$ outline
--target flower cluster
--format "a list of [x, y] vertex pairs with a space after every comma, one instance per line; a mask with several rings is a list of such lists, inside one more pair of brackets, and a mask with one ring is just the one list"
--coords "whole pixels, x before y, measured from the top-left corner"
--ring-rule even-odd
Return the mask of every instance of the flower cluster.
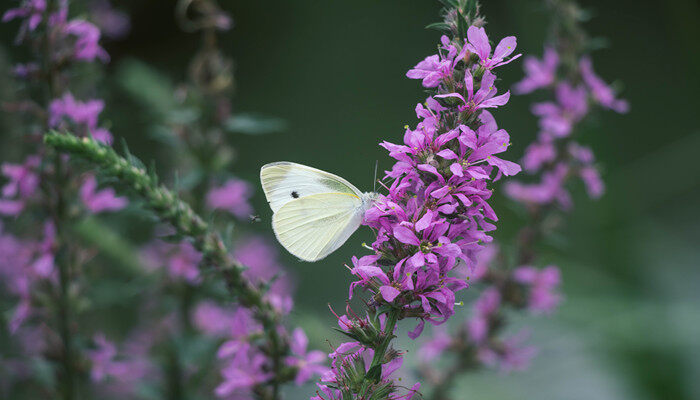
[[[427, 341], [422, 344], [419, 354], [426, 361], [434, 359], [445, 353], [455, 353], [471, 361], [465, 364], [473, 369], [473, 362], [507, 371], [524, 369], [536, 352], [534, 347], [522, 344], [527, 337], [527, 331], [522, 331], [503, 338], [498, 335], [504, 326], [504, 310], [508, 307], [519, 309], [527, 309], [534, 314], [551, 313], [562, 299], [559, 293], [560, 276], [559, 269], [555, 266], [549, 266], [541, 270], [530, 266], [517, 267], [509, 274], [502, 274], [498, 265], [500, 250], [495, 243], [491, 243], [478, 255], [476, 265], [472, 271], [460, 271], [469, 277], [472, 285], [485, 287], [473, 305], [471, 315], [453, 335], [444, 330], [439, 330]], [[434, 377], [436, 381], [440, 381], [445, 377]]]
[[524, 94], [540, 89], [550, 90], [553, 94], [553, 100], [534, 104], [531, 111], [539, 118], [540, 131], [536, 141], [529, 145], [525, 152], [522, 163], [525, 170], [531, 174], [539, 173], [541, 177], [539, 182], [532, 183], [510, 182], [505, 186], [506, 193], [515, 200], [530, 205], [541, 206], [555, 204], [565, 210], [571, 208], [572, 202], [566, 186], [571, 177], [579, 177], [584, 183], [589, 197], [596, 199], [604, 193], [604, 185], [595, 164], [595, 159], [592, 150], [575, 142], [571, 137], [575, 127], [590, 111], [592, 106], [597, 105], [623, 114], [630, 108], [625, 100], [617, 99], [612, 88], [594, 73], [589, 56], [581, 56], [576, 67], [572, 73], [559, 73], [564, 67], [559, 61], [561, 55], [552, 47], [546, 47], [541, 61], [531, 56], [525, 58], [525, 67], [526, 77], [514, 87], [517, 93]]
[[389, 347], [397, 320], [410, 317], [418, 319], [418, 324], [407, 334], [414, 339], [421, 335], [426, 321], [436, 325], [442, 324], [454, 314], [455, 293], [467, 287], [467, 281], [453, 272], [458, 267], [474, 268], [477, 254], [491, 239], [488, 233], [495, 229], [496, 214], [488, 203], [492, 193], [488, 183], [503, 176], [518, 174], [519, 165], [496, 156], [507, 150], [510, 140], [508, 133], [499, 127], [489, 110], [507, 104], [510, 92], [498, 94], [494, 69], [517, 59], [515, 37], [508, 37], [500, 41], [493, 52], [485, 31], [481, 26], [469, 26], [466, 38], [442, 36], [438, 54], [427, 57], [407, 73], [408, 78], [421, 79], [424, 87], [434, 93], [415, 109], [419, 121], [415, 128], [406, 127], [403, 144], [380, 143], [396, 161], [384, 178], [390, 182], [388, 190], [365, 215], [365, 224], [376, 232], [376, 240], [371, 244], [374, 254], [352, 259], [351, 273], [358, 279], [350, 285], [350, 298], [359, 287], [365, 290], [372, 296], [368, 306], [372, 313], [365, 318], [338, 317], [341, 330], [356, 341], [342, 344], [330, 355], [334, 366], [319, 385], [321, 398], [346, 398], [349, 393], [362, 398], [410, 398], [419, 386], [415, 386], [403, 397], [398, 397], [398, 387], [389, 375], [400, 366], [401, 356]]
[[[570, 209], [573, 201], [567, 187], [573, 177], [582, 179], [589, 197], [598, 198], [604, 193], [604, 185], [596, 167], [592, 150], [572, 140], [576, 128], [596, 106], [626, 113], [628, 106], [625, 101], [616, 98], [613, 90], [594, 74], [589, 57], [584, 54], [566, 38], [560, 38], [553, 46], [545, 47], [543, 58], [526, 57], [524, 61], [525, 77], [513, 87], [516, 94], [524, 94], [543, 88], [550, 92], [552, 100], [537, 103], [532, 106], [532, 111], [539, 119], [539, 133], [536, 141], [527, 147], [522, 162], [523, 170], [539, 178], [535, 183], [505, 182], [505, 193], [512, 199], [525, 205], [533, 220], [518, 233], [515, 257], [507, 257], [495, 243], [491, 243], [478, 255], [476, 264], [472, 270], [461, 268], [459, 273], [470, 278], [470, 282], [483, 288], [478, 299], [474, 303], [470, 317], [452, 334], [443, 329], [437, 330], [433, 338], [423, 344], [419, 354], [424, 360], [432, 360], [444, 353], [457, 354], [456, 362], [440, 375], [429, 371], [422, 371], [436, 386], [435, 398], [445, 398], [458, 373], [483, 366], [498, 367], [503, 370], [519, 370], [527, 367], [531, 358], [536, 354], [536, 348], [524, 344], [528, 333], [524, 331], [506, 336], [506, 309], [527, 310], [534, 314], [548, 314], [554, 311], [562, 299], [559, 289], [561, 275], [558, 266], [536, 267], [536, 254], [532, 247], [535, 241], [553, 227], [543, 228], [549, 212]], [[564, 63], [562, 59], [575, 61]]]
[[[74, 67], [97, 61], [107, 62], [110, 58], [100, 44], [101, 34], [97, 26], [82, 18], [69, 18], [68, 1], [22, 0], [17, 7], [4, 11], [2, 22], [16, 21], [20, 23], [16, 42], [32, 50], [33, 59], [13, 67], [13, 76], [21, 81], [28, 95], [17, 103], [8, 103], [8, 110], [18, 110], [37, 121], [28, 124], [21, 141], [28, 144], [18, 163], [6, 162], [1, 165], [2, 192], [0, 196], [0, 215], [13, 217], [11, 231], [24, 232], [22, 239], [3, 230], [0, 239], [0, 280], [15, 304], [8, 327], [14, 339], [23, 342], [30, 338], [37, 343], [34, 349], [21, 348], [27, 355], [58, 354], [64, 366], [60, 373], [66, 390], [73, 390], [74, 376], [79, 373], [74, 361], [79, 350], [71, 343], [76, 324], [68, 318], [75, 312], [69, 308], [84, 301], [73, 279], [80, 268], [70, 264], [88, 257], [86, 252], [67, 237], [64, 227], [87, 215], [119, 210], [127, 206], [127, 199], [116, 196], [112, 188], [98, 189], [97, 179], [91, 174], [80, 177], [73, 175], [66, 158], [57, 156], [42, 146], [39, 138], [47, 129], [70, 130], [81, 136], [91, 136], [108, 145], [112, 140], [112, 134], [98, 123], [105, 103], [100, 99], [80, 100], [71, 91], [72, 87], [90, 88], [87, 84], [75, 85]], [[94, 355], [91, 372], [96, 379], [120, 370], [127, 375], [137, 373], [133, 366], [110, 360], [113, 348], [100, 336], [96, 342], [98, 349], [84, 354], [89, 359]], [[71, 208], [70, 204], [80, 204], [84, 207]]]
[[[495, 76], [490, 70], [511, 60], [503, 60], [514, 51], [515, 39], [511, 37], [502, 40], [492, 56], [486, 34], [482, 28], [471, 26], [468, 31], [468, 41], [454, 44], [444, 35], [439, 55], [441, 76], [438, 81], [437, 93], [415, 108], [420, 120], [415, 129], [406, 129], [403, 145], [381, 143], [397, 161], [385, 177], [392, 181], [388, 194], [367, 212], [365, 223], [377, 231], [377, 240], [371, 245], [377, 254], [355, 260], [352, 272], [361, 279], [354, 284], [379, 293], [383, 301], [404, 309], [407, 313], [436, 324], [443, 322], [454, 313], [455, 293], [467, 286], [465, 281], [449, 274], [459, 262], [472, 266], [478, 251], [491, 239], [487, 232], [496, 229], [490, 221], [497, 221], [497, 216], [488, 203], [492, 193], [488, 185], [490, 180], [519, 172], [519, 165], [496, 157], [510, 146], [509, 134], [503, 129], [499, 129], [491, 113], [481, 109], [498, 107], [507, 103], [509, 92], [496, 97]], [[422, 322], [410, 335], [417, 338], [422, 328]], [[387, 273], [378, 266], [390, 266]], [[413, 77], [418, 66], [407, 75]], [[432, 88], [433, 80], [424, 86]]]

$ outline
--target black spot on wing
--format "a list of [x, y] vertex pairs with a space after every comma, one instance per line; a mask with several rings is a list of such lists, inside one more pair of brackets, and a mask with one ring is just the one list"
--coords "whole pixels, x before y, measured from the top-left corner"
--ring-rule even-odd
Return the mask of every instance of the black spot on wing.
[[292, 198], [299, 198], [299, 194], [295, 191], [292, 191], [291, 194]]

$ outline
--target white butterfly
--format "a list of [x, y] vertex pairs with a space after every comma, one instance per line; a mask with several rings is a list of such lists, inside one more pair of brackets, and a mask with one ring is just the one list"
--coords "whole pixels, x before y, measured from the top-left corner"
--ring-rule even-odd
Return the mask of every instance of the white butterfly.
[[262, 187], [273, 212], [272, 227], [279, 242], [292, 254], [305, 261], [316, 261], [324, 258], [341, 246], [361, 224], [365, 211], [372, 206], [378, 195], [372, 192], [363, 193], [343, 178], [318, 169], [290, 162], [276, 162], [262, 166], [260, 174]]

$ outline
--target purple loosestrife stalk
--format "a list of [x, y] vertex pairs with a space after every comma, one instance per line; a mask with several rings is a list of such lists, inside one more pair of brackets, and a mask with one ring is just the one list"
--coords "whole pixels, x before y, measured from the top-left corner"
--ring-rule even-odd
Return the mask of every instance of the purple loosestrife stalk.
[[[0, 195], [0, 216], [14, 218], [11, 229], [27, 232], [36, 232], [36, 236], [23, 239], [10, 239], [10, 233], [2, 233], [7, 240], [1, 255], [3, 284], [20, 299], [9, 325], [10, 332], [21, 336], [33, 335], [46, 360], [58, 361], [54, 369], [61, 398], [70, 399], [80, 395], [79, 384], [84, 373], [75, 338], [77, 329], [76, 318], [81, 286], [80, 269], [86, 252], [78, 247], [68, 227], [86, 215], [121, 209], [126, 205], [125, 199], [116, 197], [111, 190], [99, 190], [93, 176], [79, 177], [73, 174], [66, 158], [43, 146], [41, 137], [46, 128], [70, 129], [82, 136], [91, 136], [105, 143], [111, 142], [111, 134], [99, 125], [99, 117], [104, 105], [100, 99], [78, 100], [71, 92], [74, 77], [73, 68], [80, 64], [108, 62], [109, 57], [100, 44], [100, 31], [95, 25], [81, 18], [70, 19], [68, 1], [42, 0], [22, 0], [2, 14], [2, 22], [20, 23], [15, 43], [31, 49], [32, 59], [15, 66], [14, 73], [26, 90], [26, 96], [21, 102], [4, 104], [5, 109], [24, 111], [28, 121], [22, 141], [25, 145], [23, 159], [2, 164], [3, 186]], [[12, 255], [12, 262], [6, 258]]]
[[[432, 394], [433, 400], [449, 399], [449, 392], [459, 373], [485, 366], [496, 366], [506, 370], [526, 368], [536, 352], [535, 347], [523, 346], [524, 332], [507, 338], [500, 337], [506, 326], [506, 309], [527, 310], [535, 314], [552, 313], [562, 298], [557, 289], [561, 280], [559, 269], [555, 266], [537, 267], [536, 242], [554, 229], [560, 219], [556, 215], [571, 208], [573, 202], [567, 189], [575, 178], [582, 180], [590, 197], [596, 199], [603, 194], [604, 188], [591, 149], [581, 145], [574, 139], [577, 128], [596, 107], [611, 109], [624, 114], [628, 108], [628, 103], [615, 97], [615, 92], [593, 72], [591, 61], [587, 53], [588, 39], [580, 25], [582, 13], [574, 1], [547, 1], [552, 11], [554, 25], [552, 42], [545, 48], [543, 58], [526, 57], [524, 63], [526, 77], [514, 86], [516, 94], [524, 94], [539, 90], [549, 91], [551, 100], [534, 104], [531, 111], [539, 118], [539, 133], [536, 141], [526, 149], [522, 164], [526, 172], [533, 176], [532, 183], [505, 182], [505, 191], [508, 197], [523, 205], [530, 215], [530, 222], [518, 233], [515, 257], [504, 257], [496, 244], [491, 244], [479, 255], [476, 268], [464, 273], [472, 278], [471, 282], [484, 289], [473, 307], [471, 316], [453, 335], [441, 330], [419, 352], [424, 361], [432, 361], [443, 353], [458, 354], [451, 366], [438, 373], [423, 371], [436, 387]], [[515, 260], [512, 266], [505, 260]]]
[[446, 0], [445, 21], [438, 25], [449, 34], [442, 36], [437, 54], [427, 57], [407, 73], [408, 78], [420, 79], [431, 95], [415, 108], [420, 120], [414, 129], [406, 127], [403, 144], [382, 143], [396, 163], [385, 175], [389, 190], [365, 216], [365, 223], [377, 234], [370, 255], [352, 259], [350, 272], [358, 279], [350, 285], [350, 298], [361, 288], [369, 295], [366, 312], [358, 316], [348, 306], [348, 313], [338, 317], [339, 330], [353, 340], [335, 347], [331, 355], [333, 369], [322, 378], [316, 399], [409, 399], [419, 391], [420, 383], [404, 389], [393, 376], [402, 363], [402, 353], [391, 346], [399, 320], [408, 319], [415, 321], [408, 335], [414, 339], [421, 335], [426, 321], [434, 325], [444, 324], [455, 312], [455, 293], [467, 287], [467, 281], [453, 274], [458, 265], [474, 266], [478, 254], [491, 239], [488, 233], [496, 229], [497, 215], [488, 203], [492, 193], [489, 182], [520, 172], [519, 166], [498, 156], [511, 145], [508, 133], [498, 127], [490, 110], [506, 105], [511, 93], [497, 90], [495, 70], [517, 58], [515, 37], [506, 37], [493, 48], [484, 29], [484, 20], [479, 16], [477, 2], [464, 0]]

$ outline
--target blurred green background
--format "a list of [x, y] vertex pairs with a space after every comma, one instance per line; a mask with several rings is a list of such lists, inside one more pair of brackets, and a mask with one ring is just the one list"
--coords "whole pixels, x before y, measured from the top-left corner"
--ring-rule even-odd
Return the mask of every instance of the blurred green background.
[[[574, 189], [575, 206], [565, 227], [541, 247], [541, 264], [555, 263], [563, 269], [565, 301], [560, 311], [550, 318], [515, 317], [514, 330], [529, 325], [540, 352], [531, 369], [506, 375], [494, 372], [481, 372], [460, 381], [461, 398], [498, 399], [700, 399], [700, 174], [697, 152], [700, 148], [700, 4], [697, 0], [652, 1], [581, 1], [593, 14], [585, 29], [594, 37], [606, 37], [608, 46], [593, 54], [596, 71], [607, 81], [619, 81], [632, 112], [623, 116], [608, 112], [599, 114], [582, 130], [579, 141], [593, 147], [603, 168], [608, 193], [598, 202], [589, 201], [580, 186]], [[221, 5], [234, 16], [235, 28], [223, 36], [222, 48], [235, 58], [235, 111], [255, 112], [282, 118], [288, 123], [287, 131], [269, 136], [237, 136], [238, 159], [234, 173], [256, 183], [260, 165], [277, 160], [297, 161], [340, 174], [365, 191], [371, 189], [375, 159], [383, 170], [392, 162], [377, 144], [382, 140], [400, 142], [405, 124], [415, 125], [414, 105], [425, 98], [419, 83], [403, 76], [409, 67], [434, 51], [440, 33], [422, 28], [438, 19], [439, 2], [422, 0], [347, 1], [269, 0], [265, 1], [220, 1]], [[187, 65], [199, 43], [199, 36], [181, 32], [173, 21], [173, 1], [131, 0], [113, 3], [132, 16], [132, 31], [125, 39], [105, 44], [112, 58], [98, 94], [108, 102], [104, 115], [116, 137], [125, 137], [135, 155], [167, 164], [159, 143], [148, 135], [154, 116], [128, 94], [120, 77], [131, 61], [138, 60], [158, 69], [172, 82], [185, 81]], [[359, 245], [371, 235], [363, 229], [335, 254], [316, 264], [300, 263], [285, 254], [286, 265], [295, 273], [298, 288], [292, 320], [305, 326], [315, 347], [323, 348], [335, 322], [326, 305], [343, 308], [350, 277], [343, 265], [354, 254], [364, 254]], [[518, 51], [540, 56], [549, 21], [540, 1], [488, 0], [482, 5], [492, 42], [511, 34], [518, 36]], [[528, 111], [534, 96], [514, 96], [508, 106], [495, 112], [499, 125], [511, 134], [513, 145], [506, 158], [516, 161], [536, 133], [536, 120]], [[495, 207], [501, 219], [496, 237], [506, 244], [523, 221], [518, 211], [498, 195]], [[16, 26], [0, 25], [1, 56], [10, 62], [23, 60], [24, 54], [11, 44]], [[258, 187], [254, 203], [262, 221], [252, 229], [268, 233], [271, 213]], [[499, 70], [503, 90], [522, 77], [520, 60]], [[290, 390], [289, 398], [304, 398], [312, 391], [310, 387]], [[401, 335], [401, 345], [413, 352], [415, 345]], [[457, 314], [454, 324], [464, 320]]]

